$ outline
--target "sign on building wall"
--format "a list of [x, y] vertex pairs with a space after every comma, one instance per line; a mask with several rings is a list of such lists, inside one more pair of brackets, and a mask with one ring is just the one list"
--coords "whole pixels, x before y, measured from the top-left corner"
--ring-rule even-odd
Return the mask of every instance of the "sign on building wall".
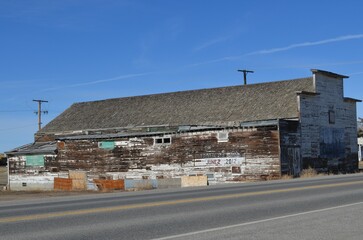
[[106, 149], [114, 149], [115, 147], [115, 142], [113, 141], [103, 141], [98, 143], [99, 148]]
[[44, 155], [29, 155], [31, 156], [26, 156], [26, 166], [39, 167], [44, 167]]
[[219, 166], [223, 167], [225, 166], [240, 165], [244, 163], [245, 161], [245, 157], [226, 157], [222, 158], [214, 158], [196, 159], [195, 162], [195, 166]]

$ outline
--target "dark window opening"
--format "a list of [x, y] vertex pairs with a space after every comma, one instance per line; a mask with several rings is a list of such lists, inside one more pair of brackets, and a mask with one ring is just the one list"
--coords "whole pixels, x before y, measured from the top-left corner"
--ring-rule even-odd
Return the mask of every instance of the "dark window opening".
[[155, 138], [155, 144], [171, 144], [171, 139], [170, 137], [167, 137], [163, 138]]
[[329, 110], [328, 115], [329, 113], [329, 122], [330, 124], [334, 124], [335, 122], [335, 112], [333, 110]]

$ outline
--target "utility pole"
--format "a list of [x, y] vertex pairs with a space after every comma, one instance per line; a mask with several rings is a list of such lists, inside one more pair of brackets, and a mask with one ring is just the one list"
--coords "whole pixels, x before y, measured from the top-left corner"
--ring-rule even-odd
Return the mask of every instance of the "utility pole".
[[243, 72], [244, 76], [244, 85], [248, 84], [247, 83], [247, 73], [254, 73], [254, 71], [246, 70], [236, 70], [239, 72]]
[[41, 117], [42, 113], [46, 114], [49, 112], [47, 111], [42, 111], [41, 107], [42, 103], [49, 102], [45, 100], [33, 100], [34, 102], [38, 102], [38, 111], [34, 112], [38, 115], [38, 130], [41, 130], [41, 126], [42, 122], [41, 121]]

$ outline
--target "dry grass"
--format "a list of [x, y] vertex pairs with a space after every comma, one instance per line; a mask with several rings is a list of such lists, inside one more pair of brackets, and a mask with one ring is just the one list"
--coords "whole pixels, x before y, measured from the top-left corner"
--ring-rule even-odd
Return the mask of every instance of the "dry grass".
[[291, 175], [284, 174], [286, 175], [283, 175], [279, 178], [282, 180], [286, 180], [295, 178]]
[[309, 168], [302, 170], [300, 174], [300, 178], [308, 178], [320, 176], [324, 176], [327, 175], [323, 173], [319, 173], [314, 169], [310, 167]]
[[318, 176], [318, 174], [316, 170], [310, 167], [309, 168], [302, 170], [300, 174], [300, 178], [309, 178]]

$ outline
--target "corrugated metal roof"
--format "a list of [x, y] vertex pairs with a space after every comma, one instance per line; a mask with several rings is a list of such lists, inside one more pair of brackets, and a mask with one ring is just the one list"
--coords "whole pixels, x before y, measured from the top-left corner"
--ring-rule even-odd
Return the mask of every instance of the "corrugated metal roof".
[[5, 153], [8, 155], [25, 155], [30, 154], [28, 155], [37, 154], [54, 154], [57, 148], [57, 146], [56, 142], [34, 142], [36, 143], [27, 144], [9, 151]]

